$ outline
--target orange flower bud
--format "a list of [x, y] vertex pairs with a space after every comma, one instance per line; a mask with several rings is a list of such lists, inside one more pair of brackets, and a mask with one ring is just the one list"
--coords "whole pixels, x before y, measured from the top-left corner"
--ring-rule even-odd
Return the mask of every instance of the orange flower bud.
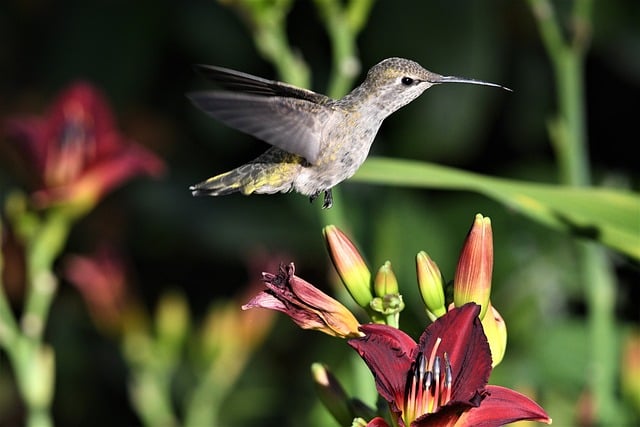
[[471, 229], [464, 244], [457, 267], [454, 280], [454, 303], [457, 308], [471, 301], [481, 305], [480, 319], [482, 320], [487, 310], [490, 296], [493, 264], [493, 250], [492, 231], [490, 218], [477, 214]]
[[365, 262], [354, 244], [343, 232], [333, 225], [328, 225], [322, 230], [326, 241], [330, 257], [337, 271], [345, 286], [358, 305], [367, 308], [373, 297], [371, 290], [371, 274]]

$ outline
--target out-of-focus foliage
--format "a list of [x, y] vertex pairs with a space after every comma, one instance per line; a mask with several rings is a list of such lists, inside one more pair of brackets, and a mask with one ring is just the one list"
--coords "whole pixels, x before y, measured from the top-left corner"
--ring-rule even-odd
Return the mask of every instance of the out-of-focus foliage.
[[[168, 288], [181, 288], [195, 324], [206, 324], [209, 305], [237, 294], [238, 288], [257, 277], [246, 263], [264, 253], [286, 253], [281, 262], [295, 262], [297, 274], [328, 292], [337, 279], [330, 269], [321, 234], [322, 224], [337, 222], [353, 236], [375, 269], [390, 259], [406, 306], [400, 323], [415, 339], [428, 323], [415, 280], [415, 255], [423, 249], [437, 262], [447, 281], [451, 279], [469, 221], [478, 211], [492, 218], [495, 250], [492, 299], [510, 329], [505, 360], [494, 370], [490, 382], [529, 391], [554, 419], [554, 425], [574, 425], [588, 416], [589, 354], [598, 343], [588, 333], [589, 314], [581, 272], [576, 269], [573, 235], [539, 223], [483, 194], [508, 197], [507, 189], [477, 180], [482, 193], [400, 187], [348, 181], [340, 185], [330, 212], [296, 194], [193, 199], [187, 186], [249, 160], [266, 148], [265, 144], [218, 124], [189, 104], [184, 92], [210, 86], [191, 69], [193, 63], [218, 64], [268, 78], [283, 78], [261, 55], [232, 1], [204, 0], [84, 1], [10, 0], [0, 3], [0, 121], [19, 113], [40, 114], [64, 86], [81, 78], [99, 87], [112, 104], [121, 132], [161, 156], [169, 171], [161, 180], [140, 179], [112, 193], [72, 229], [64, 251], [89, 254], [105, 241], [127, 253], [140, 301], [151, 310]], [[435, 88], [385, 121], [372, 149], [372, 155], [436, 163], [481, 174], [539, 184], [557, 184], [559, 176], [548, 138], [548, 122], [556, 109], [554, 76], [527, 2], [493, 0], [376, 2], [357, 40], [359, 81], [368, 67], [391, 55], [412, 58], [434, 72], [493, 81], [514, 89], [513, 94], [474, 86], [443, 85]], [[640, 5], [632, 0], [594, 1], [592, 41], [586, 55], [585, 107], [593, 185], [620, 189], [637, 197], [640, 175], [633, 147], [640, 93]], [[315, 361], [329, 364], [348, 390], [373, 405], [376, 398], [357, 388], [361, 382], [372, 381], [356, 356], [344, 358], [343, 343], [320, 334], [305, 333], [282, 320], [251, 361], [224, 403], [223, 425], [328, 426], [331, 422], [315, 398], [308, 367]], [[128, 373], [118, 345], [96, 330], [77, 290], [62, 281], [45, 333], [46, 341], [55, 349], [57, 371], [53, 415], [57, 425], [140, 425], [127, 396]], [[311, 89], [326, 93], [332, 67], [332, 44], [311, 1], [291, 2], [284, 35], [309, 67]], [[639, 328], [639, 265], [608, 241], [615, 278], [616, 343], [623, 342], [629, 330]], [[3, 135], [0, 145], [0, 205], [15, 188], [30, 189], [34, 172], [21, 167], [17, 155]], [[20, 248], [3, 227], [4, 284], [13, 307], [20, 307], [23, 279]], [[16, 425], [24, 416], [9, 369], [0, 369], [0, 425]], [[596, 199], [576, 205], [578, 221], [565, 222], [566, 228], [588, 224], [600, 213], [616, 209]], [[640, 409], [627, 383], [617, 408], [623, 420], [639, 421]], [[638, 254], [640, 212], [623, 227], [625, 252]], [[174, 400], [184, 402], [194, 369], [178, 369], [172, 387]], [[563, 25], [571, 2], [554, 2]], [[373, 161], [362, 170], [362, 176], [377, 166]], [[623, 360], [616, 347], [612, 364]], [[619, 228], [608, 228], [614, 242]], [[9, 366], [1, 353], [0, 366]]]

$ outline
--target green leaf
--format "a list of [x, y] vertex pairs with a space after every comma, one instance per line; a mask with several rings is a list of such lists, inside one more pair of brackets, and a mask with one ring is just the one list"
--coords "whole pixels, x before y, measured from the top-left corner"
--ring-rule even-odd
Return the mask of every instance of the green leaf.
[[369, 158], [354, 177], [354, 181], [388, 185], [470, 191], [478, 192], [551, 227], [576, 235], [593, 239], [636, 259], [640, 259], [640, 196], [634, 193], [617, 189], [586, 187], [573, 187], [527, 182], [487, 176], [430, 163], [388, 158]]

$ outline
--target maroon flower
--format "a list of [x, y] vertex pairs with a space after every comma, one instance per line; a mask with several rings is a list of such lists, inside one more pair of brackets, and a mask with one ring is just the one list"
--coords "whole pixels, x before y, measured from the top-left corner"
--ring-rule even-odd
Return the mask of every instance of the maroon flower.
[[[426, 328], [417, 345], [406, 333], [386, 325], [370, 324], [361, 326], [364, 337], [349, 339], [349, 343], [360, 355], [374, 374], [377, 390], [388, 403], [391, 411], [399, 426], [405, 427], [434, 426], [498, 426], [520, 420], [532, 420], [550, 423], [550, 419], [543, 409], [527, 397], [510, 389], [487, 384], [491, 369], [491, 356], [488, 344], [478, 317], [480, 306], [470, 303], [458, 308], [454, 308]], [[371, 421], [369, 425], [378, 427], [386, 425], [378, 418]]]
[[6, 124], [6, 134], [21, 144], [21, 150], [37, 176], [37, 190], [34, 194], [34, 202], [40, 207], [70, 203], [87, 208], [92, 207], [103, 195], [130, 178], [142, 174], [157, 175], [163, 171], [164, 165], [158, 157], [142, 147], [130, 142], [115, 127], [111, 111], [102, 95], [92, 86], [86, 83], [77, 83], [64, 91], [54, 103], [45, 117], [21, 117], [9, 119]]
[[304, 329], [318, 330], [333, 336], [344, 338], [360, 336], [358, 329], [359, 323], [353, 314], [342, 304], [304, 280], [294, 275], [295, 269], [291, 262], [288, 266], [281, 265], [278, 274], [263, 273], [263, 279], [267, 288], [242, 307], [243, 310], [259, 307], [280, 311], [286, 314], [299, 326]]

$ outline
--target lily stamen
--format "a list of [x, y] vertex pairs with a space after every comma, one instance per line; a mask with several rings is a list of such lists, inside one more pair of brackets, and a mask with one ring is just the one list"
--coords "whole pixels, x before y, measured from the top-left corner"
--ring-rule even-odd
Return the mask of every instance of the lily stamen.
[[444, 352], [444, 362], [441, 362], [441, 357], [436, 355], [442, 339], [438, 337], [431, 351], [428, 360], [422, 352], [417, 355], [411, 373], [407, 378], [405, 389], [406, 398], [404, 404], [404, 413], [414, 419], [424, 414], [437, 412], [441, 406], [445, 405], [450, 399], [451, 395], [452, 373], [448, 355]]
[[451, 399], [452, 377], [453, 377], [452, 370], [447, 353], [445, 351], [444, 356], [445, 363], [444, 382], [443, 386], [445, 391], [444, 396], [441, 403], [441, 406], [447, 404]]
[[436, 412], [439, 408], [440, 374], [440, 357], [436, 355], [433, 365], [433, 374], [435, 381], [433, 394], [432, 399], [429, 406], [429, 413]]

